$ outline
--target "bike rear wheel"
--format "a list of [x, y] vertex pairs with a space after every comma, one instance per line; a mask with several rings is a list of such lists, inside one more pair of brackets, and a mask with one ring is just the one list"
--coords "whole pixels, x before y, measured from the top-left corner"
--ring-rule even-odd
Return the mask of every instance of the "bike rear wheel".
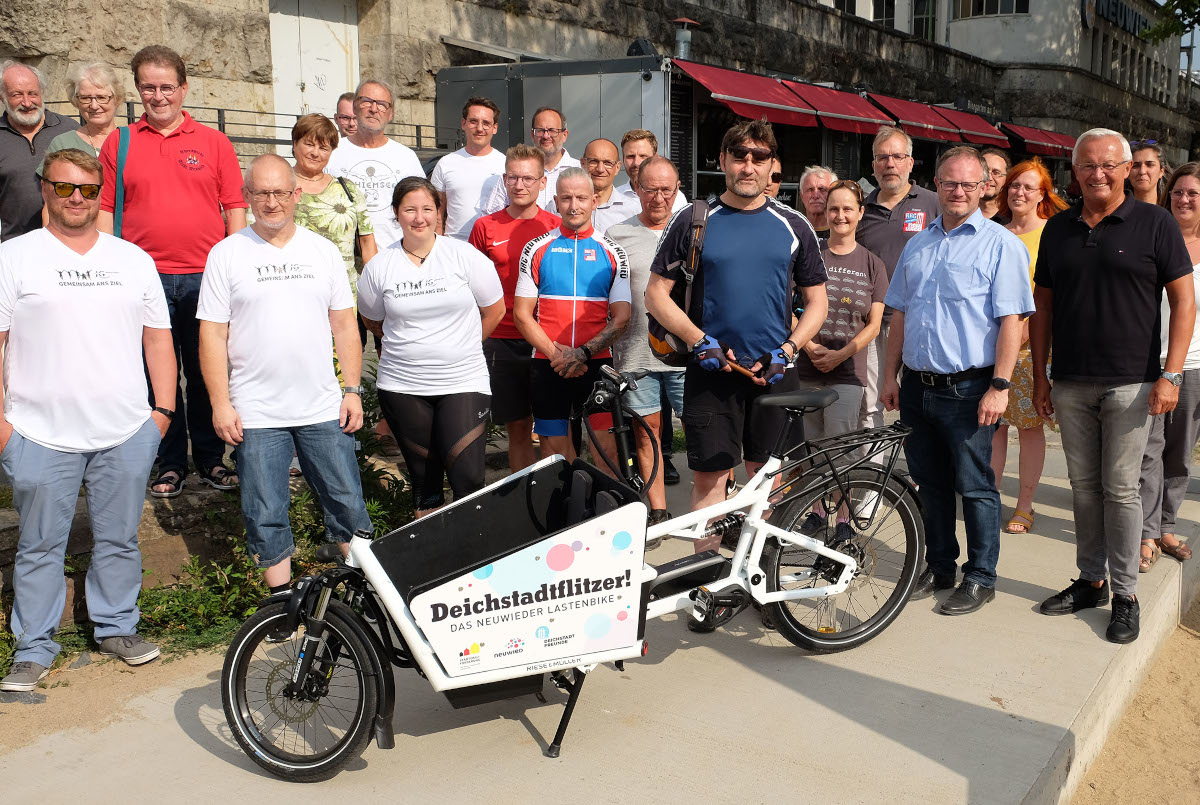
[[[873, 518], [836, 549], [855, 558], [859, 566], [847, 589], [835, 596], [777, 602], [766, 606], [772, 624], [789, 642], [817, 653], [830, 653], [856, 647], [876, 636], [900, 614], [914, 586], [924, 548], [924, 526], [915, 497], [901, 480], [893, 477], [884, 486], [885, 472], [872, 468], [856, 468], [841, 476], [851, 509], [858, 511], [865, 522], [877, 500]], [[765, 547], [762, 561], [768, 592], [809, 589], [834, 583], [844, 566], [807, 549], [770, 539]], [[843, 492], [832, 479], [825, 487], [776, 508], [771, 518], [772, 525], [799, 533], [809, 514], [816, 508], [821, 524], [809, 536], [833, 546], [837, 539], [837, 520]]]
[[313, 782], [332, 778], [347, 762], [361, 753], [367, 743], [378, 700], [378, 682], [372, 668], [369, 650], [349, 621], [357, 616], [339, 601], [330, 601], [326, 616], [326, 639], [314, 659], [306, 686], [306, 699], [285, 697], [284, 690], [292, 678], [304, 636], [304, 626], [285, 640], [269, 641], [267, 637], [282, 630], [285, 620], [285, 603], [273, 603], [261, 609], [246, 622], [229, 646], [222, 673], [222, 699], [227, 720], [236, 740], [251, 759], [274, 774], [292, 781]]

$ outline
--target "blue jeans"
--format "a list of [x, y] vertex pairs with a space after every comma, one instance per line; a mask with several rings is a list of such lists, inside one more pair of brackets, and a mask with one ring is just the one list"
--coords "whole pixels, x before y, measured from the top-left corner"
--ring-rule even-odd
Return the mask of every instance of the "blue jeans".
[[305, 479], [323, 510], [327, 541], [348, 542], [356, 531], [372, 529], [363, 498], [353, 435], [342, 432], [336, 420], [286, 428], [245, 428], [236, 455], [248, 549], [257, 567], [265, 569], [274, 566], [294, 553], [294, 540], [289, 518], [289, 465], [295, 451]]
[[19, 514], [20, 532], [14, 568], [14, 600], [11, 627], [18, 640], [15, 660], [50, 666], [61, 647], [53, 639], [63, 613], [66, 594], [64, 558], [82, 480], [86, 482], [87, 505], [93, 538], [91, 561], [86, 577], [85, 597], [96, 640], [135, 633], [140, 616], [137, 603], [142, 581], [142, 565], [137, 536], [145, 498], [145, 485], [160, 438], [157, 425], [149, 418], [133, 436], [111, 448], [85, 453], [60, 452], [26, 439], [14, 431], [0, 457], [0, 466], [12, 482], [14, 506]]
[[[160, 274], [168, 308], [177, 361], [186, 380], [186, 404], [183, 384], [179, 382], [173, 408], [176, 413], [158, 449], [159, 472], [174, 470], [186, 475], [188, 463], [188, 443], [190, 432], [192, 460], [202, 474], [221, 463], [225, 453], [225, 444], [216, 434], [212, 421], [212, 408], [201, 372], [199, 358], [199, 322], [196, 317], [198, 300], [203, 273]], [[151, 390], [151, 405], [169, 407], [170, 403], [154, 401]]]
[[960, 550], [956, 534], [956, 493], [962, 497], [968, 560], [963, 566], [964, 581], [974, 582], [986, 587], [994, 587], [999, 550], [1000, 499], [991, 465], [991, 442], [996, 426], [978, 426], [978, 404], [990, 385], [990, 378], [984, 377], [963, 381], [943, 389], [924, 386], [916, 374], [909, 371], [902, 380], [900, 398], [900, 420], [914, 429], [905, 442], [905, 454], [912, 479], [917, 483], [924, 510], [927, 565], [938, 575], [954, 575]]
[[663, 405], [663, 398], [667, 400], [670, 409], [674, 410], [677, 415], [683, 415], [684, 370], [653, 372], [637, 381], [638, 388], [627, 392], [624, 399], [631, 409], [643, 416], [656, 413], [668, 407]]

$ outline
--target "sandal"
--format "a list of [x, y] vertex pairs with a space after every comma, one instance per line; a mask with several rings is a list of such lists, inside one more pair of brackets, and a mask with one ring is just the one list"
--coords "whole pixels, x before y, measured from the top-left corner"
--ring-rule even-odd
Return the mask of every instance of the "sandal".
[[200, 480], [215, 489], [221, 491], [229, 491], [237, 489], [239, 485], [239, 481], [236, 473], [231, 471], [223, 465], [216, 465], [200, 475]]
[[1151, 547], [1151, 555], [1148, 557], [1143, 553], [1140, 558], [1139, 563], [1139, 573], [1145, 573], [1149, 571], [1161, 555], [1162, 553], [1156, 540], [1142, 540], [1141, 547], [1144, 552], [1146, 547]]
[[1004, 529], [1004, 533], [1015, 534], [1025, 534], [1030, 533], [1034, 524], [1034, 513], [1031, 511], [1027, 512], [1016, 509]]
[[[177, 470], [165, 470], [151, 483], [150, 496], [161, 499], [178, 497], [182, 492], [184, 485], [184, 474]], [[171, 487], [168, 491], [156, 491], [153, 487], [167, 485]]]
[[1177, 540], [1176, 544], [1172, 545], [1165, 545], [1161, 537], [1156, 543], [1162, 553], [1171, 556], [1179, 561], [1185, 561], [1191, 558], [1192, 552], [1188, 545]]

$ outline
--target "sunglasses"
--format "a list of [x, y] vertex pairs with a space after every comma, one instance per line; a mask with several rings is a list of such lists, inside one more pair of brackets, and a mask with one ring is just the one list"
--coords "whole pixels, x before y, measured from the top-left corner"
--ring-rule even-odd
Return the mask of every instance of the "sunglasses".
[[749, 157], [752, 162], [760, 164], [768, 161], [774, 158], [775, 154], [773, 150], [765, 148], [758, 148], [739, 145], [729, 147], [728, 152], [736, 161], [742, 161]]
[[43, 178], [42, 181], [52, 185], [55, 193], [58, 197], [64, 198], [70, 198], [77, 189], [85, 200], [93, 200], [99, 196], [101, 188], [101, 184], [75, 184], [67, 182], [54, 182]]
[[773, 183], [781, 183], [783, 179], [783, 174], [780, 172], [773, 172], [770, 177], [770, 181]]

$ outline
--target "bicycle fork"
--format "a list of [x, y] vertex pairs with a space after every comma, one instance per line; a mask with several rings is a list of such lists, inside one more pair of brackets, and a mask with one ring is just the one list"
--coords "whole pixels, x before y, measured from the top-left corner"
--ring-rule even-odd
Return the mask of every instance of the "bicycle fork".
[[[305, 693], [305, 681], [309, 677], [314, 659], [324, 647], [326, 640], [326, 623], [324, 619], [333, 591], [332, 587], [326, 585], [321, 591], [311, 617], [306, 619], [306, 629], [291, 680], [284, 690], [284, 694], [292, 698], [301, 698]], [[332, 663], [329, 671], [332, 673]]]

